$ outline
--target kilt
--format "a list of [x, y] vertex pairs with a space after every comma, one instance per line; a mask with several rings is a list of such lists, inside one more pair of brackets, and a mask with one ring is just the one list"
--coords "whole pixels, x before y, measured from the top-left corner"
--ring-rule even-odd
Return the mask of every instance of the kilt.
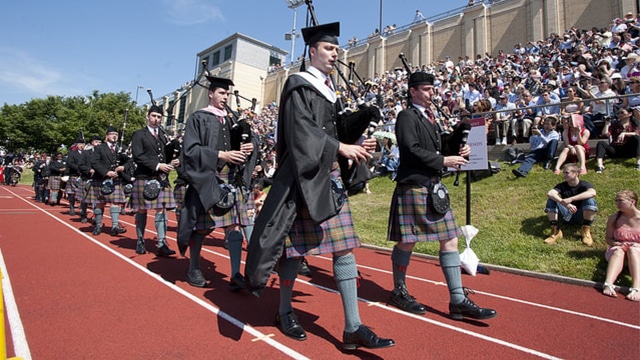
[[65, 193], [69, 195], [70, 195], [74, 194], [77, 201], [78, 200], [82, 200], [83, 198], [83, 188], [82, 190], [83, 183], [82, 179], [78, 176], [71, 176], [70, 175], [69, 180], [66, 184], [65, 189]]
[[335, 216], [321, 223], [317, 223], [312, 220], [306, 207], [299, 210], [287, 238], [285, 242], [285, 250], [287, 258], [309, 255], [316, 255], [336, 252], [356, 248], [361, 245], [360, 240], [354, 229], [348, 198], [340, 212]]
[[61, 188], [61, 177], [59, 176], [50, 176], [48, 181], [47, 188], [47, 189], [52, 190], [60, 190]]
[[430, 241], [445, 241], [462, 236], [462, 232], [456, 223], [451, 209], [445, 214], [437, 214], [428, 203], [428, 189], [433, 182], [437, 182], [438, 178], [432, 178], [419, 185], [405, 184], [397, 184], [392, 199], [390, 210], [387, 240], [405, 243], [410, 243]]
[[111, 203], [114, 204], [122, 204], [126, 202], [126, 197], [123, 190], [123, 187], [118, 179], [114, 181], [115, 189], [111, 194], [105, 196], [101, 194], [100, 190], [102, 182], [102, 180], [93, 179], [92, 184], [90, 188], [87, 193], [85, 200], [86, 203], [97, 204]]
[[133, 185], [133, 190], [131, 194], [131, 205], [133, 210], [136, 211], [140, 209], [172, 209], [176, 207], [176, 204], [174, 198], [174, 194], [169, 184], [160, 191], [158, 196], [155, 200], [151, 201], [144, 199], [143, 192], [144, 186], [148, 180], [136, 179]]
[[[236, 197], [236, 203], [230, 209], [221, 209], [215, 206], [205, 212], [199, 214], [198, 219], [193, 230], [212, 230], [216, 228], [222, 228], [234, 225], [248, 226], [254, 224], [248, 214], [248, 210], [255, 208], [252, 193], [249, 191], [245, 194], [237, 188]], [[234, 173], [230, 172], [228, 166], [225, 166], [219, 174], [219, 178], [228, 183], [233, 179]], [[212, 178], [212, 181], [216, 181], [216, 178]]]
[[176, 212], [179, 213], [179, 212], [183, 207], [184, 199], [186, 191], [186, 186], [184, 185], [176, 185], [173, 190], [174, 198], [176, 206]]

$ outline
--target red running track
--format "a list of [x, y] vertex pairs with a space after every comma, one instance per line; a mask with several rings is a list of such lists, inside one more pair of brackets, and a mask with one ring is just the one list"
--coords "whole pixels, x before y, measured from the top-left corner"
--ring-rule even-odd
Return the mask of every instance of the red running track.
[[[278, 294], [278, 281], [274, 276], [260, 298], [228, 291], [229, 262], [218, 233], [207, 241], [203, 250], [202, 270], [210, 283], [205, 289], [191, 287], [186, 282], [187, 258], [158, 258], [152, 253], [136, 256], [133, 216], [120, 216], [128, 232], [116, 238], [104, 233], [96, 237], [91, 235], [91, 227], [68, 215], [66, 206], [49, 206], [33, 201], [31, 188], [20, 187], [0, 187], [0, 249], [3, 261], [7, 355], [38, 359], [214, 359], [285, 358], [336, 359], [341, 358], [390, 359], [454, 359], [555, 358], [578, 359], [619, 357], [640, 358], [640, 304], [625, 300], [621, 294], [615, 299], [603, 296], [594, 288], [523, 276], [493, 270], [490, 276], [463, 277], [464, 285], [477, 291], [472, 297], [479, 305], [498, 309], [499, 317], [485, 321], [455, 321], [448, 318], [448, 294], [437, 262], [415, 256], [409, 268], [408, 286], [414, 296], [429, 309], [424, 317], [408, 314], [386, 304], [392, 284], [389, 252], [361, 247], [355, 252], [362, 277], [359, 293], [362, 320], [381, 336], [394, 338], [396, 346], [387, 349], [344, 352], [340, 349], [343, 325], [340, 297], [335, 291], [330, 258], [321, 256], [308, 258], [314, 277], [300, 277], [294, 291], [294, 308], [309, 337], [303, 343], [281, 335], [274, 323]], [[153, 249], [155, 230], [151, 218], [146, 229], [147, 249]], [[175, 248], [175, 217], [171, 214], [169, 225], [170, 244]], [[105, 216], [105, 229], [111, 223]]]

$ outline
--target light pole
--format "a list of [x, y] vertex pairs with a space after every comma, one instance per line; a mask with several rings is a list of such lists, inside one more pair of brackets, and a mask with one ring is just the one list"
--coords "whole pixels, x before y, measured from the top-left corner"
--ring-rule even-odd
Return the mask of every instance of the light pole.
[[295, 39], [301, 35], [296, 33], [296, 19], [297, 7], [298, 7], [305, 3], [305, 0], [286, 0], [287, 4], [289, 8], [293, 9], [293, 24], [292, 33], [285, 33], [285, 40], [291, 41], [290, 64], [294, 64], [295, 44]]
[[135, 101], [135, 105], [137, 106], [138, 94], [139, 90], [145, 88], [142, 86], [137, 86], [136, 89]]
[[382, 34], [383, 32], [382, 24], [383, 12], [383, 0], [380, 0], [379, 13], [379, 33]]

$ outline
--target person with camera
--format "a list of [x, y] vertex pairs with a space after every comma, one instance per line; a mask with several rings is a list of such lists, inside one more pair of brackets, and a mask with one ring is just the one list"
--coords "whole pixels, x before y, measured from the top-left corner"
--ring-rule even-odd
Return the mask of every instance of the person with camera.
[[[208, 106], [191, 114], [188, 119], [183, 138], [181, 160], [188, 182], [178, 225], [178, 246], [182, 256], [189, 247], [189, 267], [187, 273], [187, 280], [190, 285], [197, 287], [206, 287], [206, 280], [200, 268], [200, 255], [205, 237], [216, 228], [224, 229], [225, 243], [229, 251], [231, 269], [229, 285], [231, 291], [238, 291], [245, 288], [245, 281], [240, 271], [242, 244], [244, 238], [242, 228], [252, 224], [247, 211], [253, 207], [253, 200], [249, 188], [252, 171], [255, 166], [259, 148], [256, 137], [250, 136], [250, 130], [228, 117], [227, 104], [229, 97], [229, 87], [234, 85], [230, 79], [206, 75], [210, 83], [208, 89]], [[240, 130], [245, 137], [236, 135]]]
[[104, 209], [106, 204], [110, 203], [110, 212], [112, 225], [111, 230], [111, 235], [116, 236], [126, 232], [125, 228], [119, 225], [119, 219], [121, 207], [126, 201], [126, 199], [121, 181], [119, 177], [124, 170], [124, 166], [119, 165], [119, 157], [118, 132], [114, 127], [108, 126], [106, 133], [105, 141], [93, 149], [91, 166], [94, 171], [91, 188], [87, 196], [87, 202], [92, 204], [93, 208], [95, 224], [93, 234], [96, 236], [100, 234], [102, 230]]
[[[478, 320], [494, 318], [497, 314], [496, 310], [478, 307], [468, 296], [462, 284], [458, 246], [458, 239], [463, 233], [456, 223], [452, 209], [441, 201], [440, 192], [435, 195], [430, 194], [437, 185], [443, 190], [440, 181], [443, 167], [456, 167], [468, 164], [467, 158], [472, 150], [466, 143], [457, 144], [456, 155], [445, 156], [441, 153], [443, 144], [432, 107], [434, 77], [430, 74], [419, 72], [411, 74], [409, 81], [409, 93], [411, 106], [399, 114], [396, 126], [396, 132], [401, 161], [398, 168], [396, 179], [397, 184], [391, 201], [387, 240], [397, 242], [393, 249], [391, 257], [394, 286], [390, 299], [391, 304], [405, 311], [416, 314], [425, 314], [427, 309], [408, 292], [405, 280], [413, 249], [417, 242], [438, 241], [440, 245], [439, 261], [449, 290], [450, 299], [449, 306], [450, 318], [461, 321], [465, 317]], [[448, 195], [442, 198], [448, 199]]]
[[538, 162], [543, 162], [543, 168], [546, 170], [550, 169], [551, 163], [557, 150], [560, 135], [556, 130], [556, 126], [558, 122], [558, 118], [553, 115], [543, 118], [543, 129], [532, 129], [532, 136], [529, 138], [531, 150], [529, 154], [525, 156], [524, 160], [518, 169], [513, 169], [512, 173], [518, 177], [526, 177], [533, 167]]
[[160, 127], [163, 117], [163, 109], [156, 105], [152, 105], [147, 112], [147, 125], [133, 133], [131, 143], [133, 159], [136, 165], [134, 176], [133, 190], [131, 194], [131, 201], [132, 207], [135, 212], [136, 234], [137, 241], [135, 250], [137, 254], [146, 254], [144, 236], [147, 220], [147, 210], [155, 209], [155, 226], [158, 240], [156, 252], [158, 256], [168, 257], [175, 254], [174, 250], [170, 249], [166, 241], [167, 219], [166, 210], [176, 208], [173, 191], [169, 182], [168, 176], [180, 162], [179, 159], [172, 159], [173, 154], [167, 154], [167, 148], [170, 142], [166, 132]]

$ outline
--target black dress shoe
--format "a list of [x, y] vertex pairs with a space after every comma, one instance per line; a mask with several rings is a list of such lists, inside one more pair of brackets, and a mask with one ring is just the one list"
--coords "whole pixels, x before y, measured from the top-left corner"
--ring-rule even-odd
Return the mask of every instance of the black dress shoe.
[[203, 275], [200, 269], [195, 269], [187, 273], [187, 279], [189, 284], [196, 287], [205, 287], [206, 283], [206, 280]]
[[83, 224], [87, 223], [88, 221], [87, 217], [81, 217], [80, 223], [81, 222]]
[[92, 234], [96, 236], [100, 234], [101, 232], [101, 226], [95, 226], [93, 231]]
[[298, 269], [297, 271], [299, 275], [301, 275], [309, 277], [313, 274], [312, 273], [308, 266], [308, 264], [305, 258], [302, 258], [298, 265]]
[[526, 177], [527, 175], [522, 172], [521, 171], [517, 169], [513, 169], [512, 172], [516, 177]]
[[395, 287], [391, 294], [390, 299], [390, 304], [400, 309], [410, 313], [421, 315], [426, 313], [426, 308], [421, 304], [416, 301], [414, 297], [409, 294], [407, 290], [405, 284]]
[[236, 273], [231, 279], [229, 285], [230, 285], [230, 289], [232, 292], [236, 292], [246, 288], [246, 283], [244, 278], [240, 273]]
[[146, 250], [144, 241], [142, 241], [138, 240], [136, 246], [136, 250], [134, 251], [138, 254], [146, 254]]
[[486, 308], [480, 308], [472, 301], [466, 296], [465, 299], [462, 303], [458, 304], [449, 304], [450, 317], [455, 320], [461, 320], [466, 317], [478, 320], [488, 319], [493, 318], [497, 316], [497, 312], [495, 310]]
[[307, 336], [306, 333], [300, 324], [295, 314], [291, 311], [287, 313], [282, 315], [278, 314], [276, 316], [276, 324], [279, 328], [282, 333], [287, 336], [300, 341], [306, 340]]
[[169, 257], [170, 256], [175, 255], [176, 252], [168, 247], [166, 244], [161, 245], [163, 246], [157, 248], [156, 253], [159, 256]]
[[551, 167], [551, 161], [549, 160], [550, 161], [545, 161], [543, 165], [544, 170], [549, 170]]
[[127, 230], [125, 228], [118, 225], [119, 226], [113, 227], [112, 226], [111, 232], [111, 236], [116, 236], [123, 233], [126, 233]]
[[346, 350], [354, 350], [359, 347], [363, 347], [371, 349], [391, 347], [396, 343], [391, 339], [386, 339], [380, 338], [368, 327], [361, 324], [355, 332], [351, 333], [343, 332], [343, 348]]

